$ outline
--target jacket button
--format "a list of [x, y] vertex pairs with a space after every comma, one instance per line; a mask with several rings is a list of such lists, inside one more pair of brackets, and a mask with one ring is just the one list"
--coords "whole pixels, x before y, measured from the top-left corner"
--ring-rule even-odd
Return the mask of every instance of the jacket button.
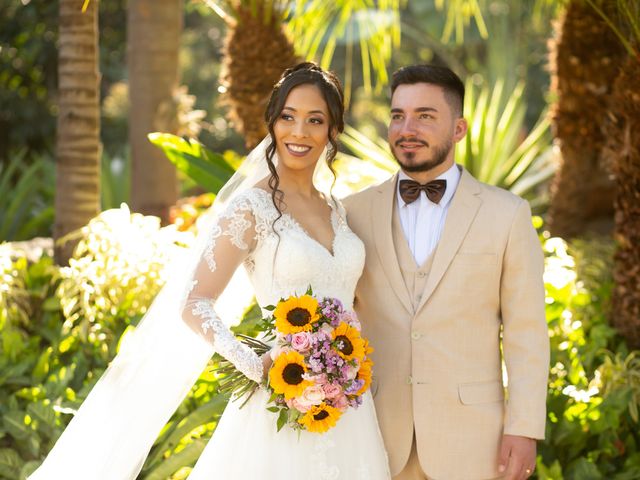
[[412, 384], [412, 378], [411, 376], [407, 376], [406, 381], [407, 384], [410, 385]]
[[421, 271], [419, 272], [418, 272], [417, 276], [420, 278], [422, 278], [426, 277], [426, 273]]
[[417, 340], [421, 338], [421, 334], [418, 332], [412, 332], [411, 337], [413, 340]]

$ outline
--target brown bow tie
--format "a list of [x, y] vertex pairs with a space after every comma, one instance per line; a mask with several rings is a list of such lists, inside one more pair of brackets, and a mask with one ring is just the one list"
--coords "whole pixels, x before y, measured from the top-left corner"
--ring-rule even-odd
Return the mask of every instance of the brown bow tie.
[[437, 204], [441, 201], [446, 189], [446, 180], [442, 179], [437, 179], [421, 185], [418, 181], [402, 179], [399, 183], [399, 190], [401, 197], [406, 204], [409, 204], [415, 201], [419, 196], [421, 191], [424, 191], [431, 202]]

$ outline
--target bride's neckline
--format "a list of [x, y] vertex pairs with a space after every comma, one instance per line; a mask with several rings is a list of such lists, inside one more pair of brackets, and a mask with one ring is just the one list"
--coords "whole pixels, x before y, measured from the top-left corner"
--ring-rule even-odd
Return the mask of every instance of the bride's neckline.
[[[281, 212], [283, 217], [287, 217], [296, 228], [300, 230], [303, 234], [320, 247], [329, 255], [333, 258], [335, 258], [335, 245], [337, 237], [337, 230], [335, 226], [335, 216], [336, 212], [334, 206], [330, 202], [326, 202], [331, 211], [329, 220], [333, 234], [333, 237], [329, 247], [328, 247], [312, 236], [294, 216], [287, 212]], [[271, 200], [271, 193], [259, 187], [255, 186], [250, 188], [250, 190], [257, 190], [268, 196]], [[275, 210], [275, 205], [271, 202], [271, 203]]]

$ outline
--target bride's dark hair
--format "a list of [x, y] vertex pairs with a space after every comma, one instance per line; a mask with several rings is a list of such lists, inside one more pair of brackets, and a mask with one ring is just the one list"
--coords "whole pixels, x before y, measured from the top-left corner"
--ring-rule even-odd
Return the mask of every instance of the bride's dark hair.
[[274, 125], [282, 113], [288, 95], [295, 87], [308, 84], [317, 86], [327, 105], [329, 115], [328, 130], [330, 146], [327, 151], [326, 162], [335, 179], [335, 172], [333, 166], [337, 152], [337, 134], [342, 132], [344, 128], [344, 95], [340, 81], [334, 73], [322, 69], [316, 64], [312, 62], [302, 62], [291, 68], [285, 70], [280, 79], [273, 87], [265, 113], [265, 119], [271, 139], [270, 143], [266, 150], [266, 158], [271, 176], [268, 181], [274, 205], [279, 212], [279, 216], [274, 223], [283, 215], [280, 207], [283, 197], [283, 193], [279, 188], [280, 180], [273, 161], [276, 149]]

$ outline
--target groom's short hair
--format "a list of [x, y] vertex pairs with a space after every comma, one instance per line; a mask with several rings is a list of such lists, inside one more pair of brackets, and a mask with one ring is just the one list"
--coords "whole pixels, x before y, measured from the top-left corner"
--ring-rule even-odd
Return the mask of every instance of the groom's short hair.
[[465, 90], [464, 82], [449, 68], [440, 66], [425, 64], [417, 64], [403, 67], [395, 71], [392, 76], [391, 91], [392, 96], [398, 86], [405, 84], [411, 84], [422, 83], [433, 84], [442, 87], [444, 90], [445, 97], [453, 112], [461, 116], [463, 115], [463, 109]]

